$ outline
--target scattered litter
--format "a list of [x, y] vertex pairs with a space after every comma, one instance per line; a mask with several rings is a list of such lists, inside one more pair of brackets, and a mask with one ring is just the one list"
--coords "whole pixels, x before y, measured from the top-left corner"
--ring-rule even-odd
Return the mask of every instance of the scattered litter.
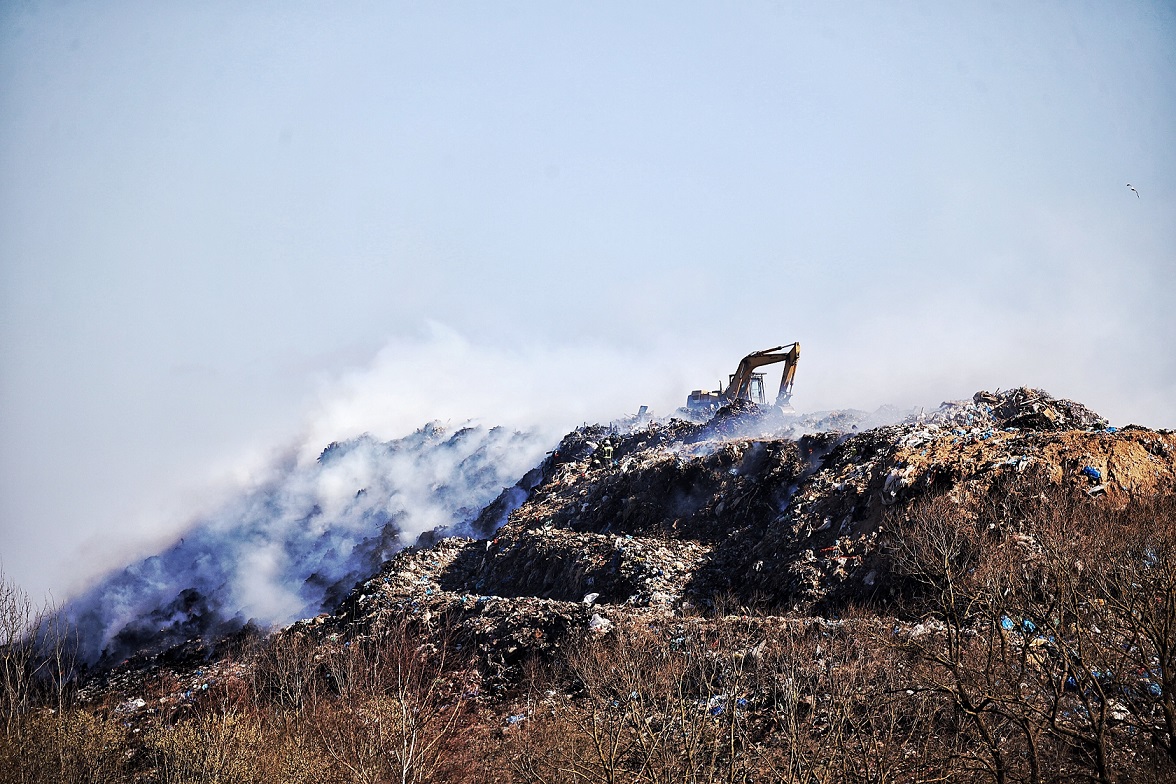
[[[569, 434], [536, 471], [525, 491], [515, 486], [466, 530], [483, 532], [483, 539], [435, 536], [428, 545], [399, 551], [348, 597], [335, 614], [296, 623], [292, 629], [332, 645], [345, 646], [359, 630], [377, 630], [403, 618], [431, 631], [451, 630], [478, 663], [483, 688], [493, 691], [518, 678], [532, 653], [548, 654], [584, 632], [603, 636], [634, 617], [670, 623], [695, 609], [704, 616], [719, 608], [714, 597], [729, 597], [748, 606], [761, 599], [799, 613], [820, 613], [893, 590], [884, 555], [893, 527], [913, 502], [935, 493], [968, 504], [1024, 473], [1099, 497], [1109, 492], [1103, 481], [1113, 448], [1116, 482], [1140, 495], [1176, 478], [1176, 438], [1143, 428], [1099, 429], [1100, 418], [1084, 407], [1031, 389], [974, 395], [904, 419], [900, 412], [883, 425], [856, 429], [867, 421], [862, 411], [790, 416], [730, 411], [717, 429], [708, 423], [650, 419], [628, 429], [587, 426]], [[1016, 546], [1026, 562], [1041, 556], [1041, 542], [997, 521], [988, 535]], [[1015, 615], [999, 619], [1008, 637], [1047, 653], [1035, 622]], [[895, 633], [915, 637], [944, 632], [934, 621], [895, 625]], [[591, 467], [606, 439], [620, 471]], [[210, 677], [183, 684], [190, 701], [209, 693]], [[729, 712], [743, 706], [729, 695], [705, 709]], [[526, 716], [520, 712], [506, 720], [513, 725]]]
[[613, 623], [608, 619], [598, 614], [593, 614], [588, 624], [588, 629], [593, 632], [600, 633], [606, 633], [613, 628]]

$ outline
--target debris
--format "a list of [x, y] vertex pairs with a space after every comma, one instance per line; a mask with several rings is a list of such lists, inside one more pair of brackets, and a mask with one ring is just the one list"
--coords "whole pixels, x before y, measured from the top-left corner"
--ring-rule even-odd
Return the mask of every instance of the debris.
[[613, 628], [613, 623], [608, 619], [598, 614], [593, 614], [588, 624], [588, 629], [593, 632], [598, 633], [606, 633]]
[[[940, 493], [959, 505], [986, 504], [1020, 480], [1038, 480], [1117, 504], [1127, 494], [1145, 495], [1176, 484], [1176, 436], [1143, 428], [1101, 429], [1095, 413], [1035, 389], [988, 393], [905, 418], [888, 411], [892, 423], [866, 428], [867, 414], [849, 411], [789, 416], [737, 404], [725, 407], [709, 423], [648, 419], [617, 427], [587, 426], [568, 434], [537, 468], [488, 507], [466, 529], [485, 539], [436, 536], [426, 546], [405, 548], [385, 562], [378, 573], [357, 584], [334, 614], [298, 622], [285, 631], [340, 646], [406, 620], [430, 636], [444, 630], [476, 660], [485, 692], [497, 694], [519, 680], [528, 657], [553, 657], [570, 639], [607, 634], [630, 622], [674, 624], [690, 613], [712, 614], [735, 605], [774, 608], [807, 622], [834, 623], [840, 607], [893, 594], [894, 584], [885, 557], [891, 522], [921, 498]], [[1039, 558], [1043, 547], [1034, 537], [994, 520], [989, 536], [1011, 543], [1026, 562]], [[1034, 621], [1006, 616], [999, 625], [1010, 636], [1034, 635]], [[934, 621], [895, 625], [895, 632], [917, 637], [942, 632]], [[211, 676], [188, 681], [177, 695], [204, 693]], [[212, 656], [196, 644], [187, 651], [193, 671]], [[591, 463], [605, 459], [604, 443], [611, 447], [616, 470], [594, 470]], [[731, 697], [708, 708], [733, 709]], [[1103, 483], [1105, 475], [1113, 464], [1115, 482]], [[512, 708], [510, 717], [528, 715]]]
[[1013, 428], [1037, 431], [1048, 431], [1082, 429], [1098, 429], [1106, 426], [1106, 421], [1080, 403], [1054, 398], [1042, 389], [1021, 388], [993, 393], [978, 391], [970, 402], [950, 401], [942, 403], [938, 409], [922, 418], [923, 421], [943, 426], [1002, 429]]

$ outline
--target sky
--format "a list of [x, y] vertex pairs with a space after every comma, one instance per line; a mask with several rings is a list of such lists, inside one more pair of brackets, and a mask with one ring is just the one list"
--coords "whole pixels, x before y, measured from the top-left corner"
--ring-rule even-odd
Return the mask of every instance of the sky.
[[246, 486], [283, 454], [311, 460], [326, 443], [366, 432], [393, 439], [431, 420], [508, 425], [551, 433], [646, 406], [668, 415], [693, 388], [714, 388], [747, 352], [799, 340], [803, 347], [793, 402], [800, 410], [934, 404], [985, 389], [1030, 385], [1085, 403], [1118, 424], [1176, 425], [1176, 5], [1171, 2], [911, 3], [643, 3], [155, 2], [0, 2], [0, 565], [32, 595], [65, 599], [105, 570], [171, 542], [191, 521]]

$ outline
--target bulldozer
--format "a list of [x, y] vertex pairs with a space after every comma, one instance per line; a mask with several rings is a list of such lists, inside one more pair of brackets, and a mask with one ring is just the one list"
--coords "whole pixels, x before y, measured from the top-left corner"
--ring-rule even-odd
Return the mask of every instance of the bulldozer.
[[731, 374], [726, 388], [709, 392], [702, 390], [693, 390], [688, 397], [686, 407], [688, 411], [701, 413], [715, 410], [736, 400], [745, 400], [767, 406], [764, 388], [765, 373], [755, 372], [757, 368], [781, 362], [785, 363], [777, 396], [774, 405], [787, 412], [793, 411], [790, 401], [796, 369], [800, 354], [799, 341], [749, 354], [741, 360], [735, 373]]

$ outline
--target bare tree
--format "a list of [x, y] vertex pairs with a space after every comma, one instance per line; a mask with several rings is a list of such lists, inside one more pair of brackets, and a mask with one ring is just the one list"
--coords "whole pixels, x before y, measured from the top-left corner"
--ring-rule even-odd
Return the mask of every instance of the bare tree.
[[34, 703], [37, 662], [37, 640], [46, 620], [46, 612], [35, 608], [26, 593], [0, 573], [0, 713], [4, 721], [6, 736], [12, 736], [18, 729], [18, 719], [31, 709]]
[[22, 590], [0, 574], [0, 715], [3, 721], [3, 737], [0, 741], [0, 778], [17, 782], [77, 782], [115, 779], [124, 767], [125, 734], [120, 726], [106, 718], [73, 708], [71, 696], [76, 683], [76, 636], [52, 602], [36, 607]]
[[439, 642], [430, 642], [413, 632], [404, 621], [387, 628], [376, 639], [341, 642], [323, 656], [322, 666], [338, 697], [318, 701], [309, 720], [323, 752], [346, 774], [346, 779], [359, 782], [418, 782], [451, 781], [466, 773], [469, 760], [463, 753], [462, 732], [469, 727], [475, 676], [446, 633], [438, 635]]
[[1048, 485], [1027, 483], [988, 507], [966, 510], [941, 497], [913, 509], [893, 550], [896, 570], [919, 587], [915, 607], [926, 615], [919, 633], [902, 636], [902, 646], [918, 665], [916, 685], [950, 698], [963, 726], [970, 725], [978, 742], [966, 755], [980, 765], [976, 772], [995, 781], [1048, 781], [1059, 775], [1085, 777], [1107, 784], [1127, 775], [1133, 780], [1174, 775], [1171, 666], [1176, 665], [1176, 520], [1171, 496], [1116, 507]]

